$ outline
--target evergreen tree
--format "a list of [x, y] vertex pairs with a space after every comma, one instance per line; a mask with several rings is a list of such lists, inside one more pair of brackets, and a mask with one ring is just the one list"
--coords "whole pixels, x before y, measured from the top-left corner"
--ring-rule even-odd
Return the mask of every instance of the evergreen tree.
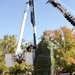
[[48, 38], [47, 34], [44, 33], [44, 34], [41, 41], [38, 46], [38, 48], [35, 54], [35, 58], [34, 67], [34, 75], [50, 75], [51, 73], [51, 68], [52, 70], [51, 65], [52, 65], [51, 60], [51, 43], [49, 41], [49, 36]]

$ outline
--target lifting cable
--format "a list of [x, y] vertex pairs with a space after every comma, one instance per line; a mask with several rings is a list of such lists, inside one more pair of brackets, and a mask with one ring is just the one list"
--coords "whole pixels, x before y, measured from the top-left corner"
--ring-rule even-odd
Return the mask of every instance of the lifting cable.
[[62, 4], [67, 8], [73, 13], [75, 14], [75, 11], [74, 11], [65, 4], [60, 0], [59, 0], [61, 3]]

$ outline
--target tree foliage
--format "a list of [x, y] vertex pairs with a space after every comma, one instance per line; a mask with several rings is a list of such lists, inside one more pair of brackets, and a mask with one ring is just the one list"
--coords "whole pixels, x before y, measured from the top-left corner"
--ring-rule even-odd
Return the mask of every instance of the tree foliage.
[[[17, 45], [17, 40], [15, 35], [6, 35], [2, 38], [0, 38], [0, 73], [1, 75], [4, 74], [5, 75], [7, 73], [11, 74], [9, 75], [15, 74], [15, 75], [24, 73], [24, 74], [29, 71], [32, 71], [32, 67], [31, 66], [27, 66], [24, 60], [21, 64], [19, 64], [16, 62], [15, 61], [15, 66], [13, 67], [7, 67], [5, 64], [5, 54], [11, 54], [9, 53], [14, 54], [15, 53]], [[21, 49], [24, 51], [26, 47], [25, 40], [24, 39], [22, 40]]]
[[5, 57], [5, 54], [12, 53], [16, 52], [15, 51], [16, 45], [16, 39], [14, 35], [10, 35], [9, 37], [9, 35], [5, 35], [4, 37], [0, 39], [0, 53], [1, 51], [0, 58], [1, 63], [0, 61], [1, 66], [0, 70], [1, 68], [3, 74], [4, 73], [7, 71], [8, 71], [8, 69], [5, 65], [5, 59], [4, 61]]
[[53, 43], [53, 46], [55, 50], [54, 51], [54, 56], [56, 60], [55, 61], [57, 66], [60, 66], [62, 69], [62, 67], [66, 69], [66, 70], [70, 69], [69, 70], [68, 72], [72, 72], [73, 71], [75, 66], [72, 65], [75, 65], [75, 32], [74, 34], [75, 29], [73, 27], [72, 29], [68, 28], [65, 26], [63, 27], [58, 28], [60, 29], [54, 30], [50, 30], [45, 32], [49, 37], [51, 42]]

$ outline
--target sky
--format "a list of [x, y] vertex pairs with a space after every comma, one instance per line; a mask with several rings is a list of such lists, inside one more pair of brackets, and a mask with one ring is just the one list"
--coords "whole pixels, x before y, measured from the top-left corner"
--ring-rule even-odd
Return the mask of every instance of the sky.
[[[19, 38], [19, 35], [22, 22], [24, 12], [25, 6], [25, 4], [27, 0], [0, 0], [0, 38], [4, 37], [3, 36], [8, 34], [9, 35], [17, 35], [17, 38]], [[35, 7], [36, 23], [37, 39], [37, 43], [39, 40], [39, 39], [45, 30], [54, 30], [59, 28], [63, 26], [65, 26], [69, 28], [70, 28], [74, 27], [63, 17], [62, 13], [61, 13], [55, 8], [50, 4], [48, 4], [50, 3], [46, 4], [47, 0], [34, 0], [35, 2]], [[26, 21], [24, 31], [23, 39], [25, 39], [27, 41], [31, 41], [33, 38], [33, 30], [32, 25], [30, 19], [30, 10], [29, 8]], [[71, 10], [75, 11], [75, 4], [74, 0], [60, 0], [67, 5]], [[74, 15], [75, 17], [75, 13], [70, 12]]]

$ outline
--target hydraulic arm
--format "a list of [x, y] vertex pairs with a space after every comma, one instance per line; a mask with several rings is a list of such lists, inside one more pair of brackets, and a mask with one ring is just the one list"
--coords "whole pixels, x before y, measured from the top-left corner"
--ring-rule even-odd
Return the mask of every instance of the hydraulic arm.
[[66, 9], [58, 2], [56, 1], [58, 0], [48, 0], [47, 4], [48, 3], [53, 4], [51, 5], [58, 9], [69, 22], [74, 26], [75, 26], [75, 17]]
[[23, 34], [26, 21], [27, 14], [29, 6], [29, 2], [26, 2], [26, 7], [24, 12], [24, 16], [22, 22], [20, 33], [17, 46], [16, 54], [22, 53], [21, 52], [21, 45]]

